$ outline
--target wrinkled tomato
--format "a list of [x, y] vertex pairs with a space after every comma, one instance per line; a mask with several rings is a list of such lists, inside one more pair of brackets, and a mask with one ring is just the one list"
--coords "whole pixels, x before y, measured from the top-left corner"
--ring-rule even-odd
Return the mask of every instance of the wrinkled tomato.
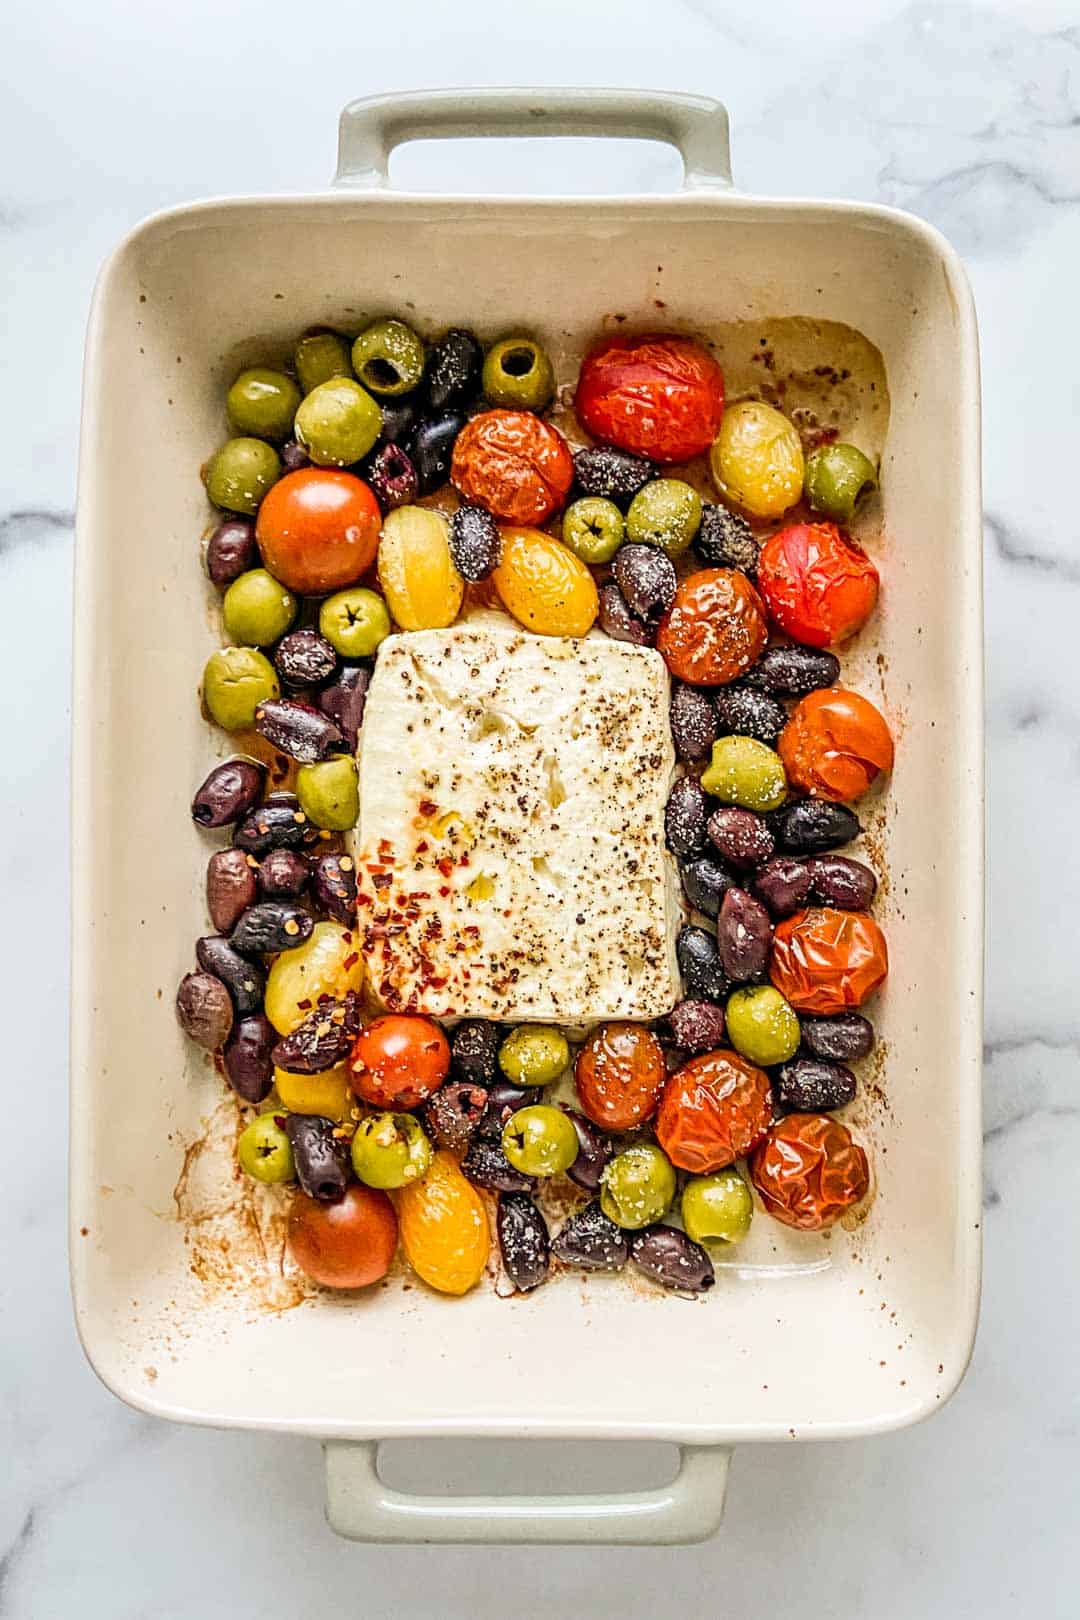
[[692, 574], [679, 585], [671, 607], [660, 623], [656, 644], [672, 674], [684, 682], [701, 685], [729, 683], [745, 672], [757, 660], [764, 648], [768, 631], [762, 603], [751, 582], [738, 570], [718, 568]]
[[656, 1138], [673, 1164], [698, 1175], [721, 1169], [749, 1153], [766, 1132], [772, 1117], [772, 1104], [767, 1074], [731, 1051], [721, 1050], [695, 1057], [671, 1077], [664, 1091], [656, 1121]]
[[604, 340], [589, 353], [582, 364], [574, 405], [580, 422], [593, 437], [627, 451], [663, 463], [684, 462], [707, 451], [718, 433], [724, 409], [724, 377], [718, 363], [702, 345], [682, 336], [648, 335], [639, 337], [615, 336]]
[[413, 1109], [432, 1095], [446, 1078], [450, 1061], [449, 1047], [443, 1032], [434, 1021], [419, 1015], [386, 1015], [375, 1020], [360, 1033], [353, 1047], [350, 1062], [352, 1087], [365, 1102], [384, 1109]]
[[259, 509], [255, 533], [263, 562], [268, 571], [287, 588], [301, 594], [326, 594], [358, 581], [375, 559], [382, 518], [379, 506], [368, 484], [344, 470], [310, 467], [286, 475], [270, 488]]
[[773, 1125], [750, 1159], [750, 1176], [767, 1212], [787, 1226], [803, 1230], [817, 1230], [833, 1224], [844, 1211], [861, 1201], [869, 1187], [868, 1157], [843, 1124], [824, 1114], [792, 1113]]
[[643, 1025], [625, 1022], [612, 1022], [601, 1026], [591, 1035], [579, 1053], [575, 1067], [575, 1084], [584, 1111], [591, 1120], [607, 1130], [626, 1131], [642, 1123], [655, 1113], [667, 1076], [663, 1050], [655, 1035]]
[[288, 1217], [287, 1242], [292, 1258], [311, 1279], [325, 1287], [348, 1289], [364, 1287], [386, 1276], [398, 1242], [398, 1223], [393, 1206], [386, 1193], [353, 1183], [338, 1202], [319, 1202], [298, 1191]]
[[875, 920], [867, 913], [823, 907], [801, 910], [775, 926], [769, 972], [773, 984], [797, 1011], [813, 1014], [832, 1014], [858, 1007], [884, 981], [888, 971], [887, 941]]
[[528, 411], [492, 410], [474, 417], [460, 432], [453, 451], [451, 481], [465, 498], [486, 508], [492, 515], [508, 523], [526, 526], [542, 524], [562, 507], [573, 480], [573, 461], [567, 442], [551, 425]]
[[893, 742], [887, 723], [874, 705], [859, 694], [837, 688], [814, 690], [796, 705], [777, 745], [790, 784], [815, 797], [840, 802], [853, 800], [866, 791], [881, 771], [890, 771], [893, 763]]
[[763, 546], [758, 565], [758, 586], [771, 619], [784, 632], [807, 646], [824, 647], [843, 641], [859, 629], [872, 612], [878, 596], [879, 578], [876, 568], [861, 548], [833, 523], [795, 524], [776, 532]]

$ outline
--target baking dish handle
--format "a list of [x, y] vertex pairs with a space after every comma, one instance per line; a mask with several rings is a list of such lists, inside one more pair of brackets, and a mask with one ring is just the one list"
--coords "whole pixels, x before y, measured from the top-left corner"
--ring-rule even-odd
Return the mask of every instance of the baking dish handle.
[[717, 1532], [723, 1516], [731, 1448], [688, 1445], [680, 1449], [680, 1469], [671, 1484], [651, 1491], [605, 1495], [510, 1497], [466, 1497], [414, 1495], [387, 1487], [378, 1475], [378, 1441], [325, 1443], [328, 1522], [339, 1535], [358, 1541], [385, 1543], [491, 1544], [610, 1544], [673, 1545], [702, 1541]]
[[623, 89], [528, 89], [502, 88], [391, 93], [356, 100], [343, 110], [339, 123], [338, 164], [335, 185], [372, 189], [388, 186], [388, 160], [393, 148], [409, 140], [485, 136], [502, 137], [557, 136], [643, 138], [665, 141], [679, 150], [685, 167], [684, 187], [698, 189], [732, 186], [728, 115], [724, 106], [712, 98], [677, 92], [657, 92]]

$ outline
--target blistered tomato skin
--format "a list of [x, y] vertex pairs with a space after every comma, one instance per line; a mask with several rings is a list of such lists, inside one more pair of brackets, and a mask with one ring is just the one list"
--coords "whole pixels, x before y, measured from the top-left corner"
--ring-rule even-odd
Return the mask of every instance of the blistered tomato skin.
[[656, 1137], [673, 1163], [700, 1176], [723, 1168], [752, 1151], [768, 1129], [773, 1113], [768, 1079], [764, 1072], [731, 1051], [719, 1050], [694, 1058], [671, 1077], [664, 1092], [656, 1122]]
[[447, 1075], [450, 1063], [450, 1050], [446, 1038], [437, 1024], [421, 1015], [382, 1016], [362, 1030], [355, 1043], [350, 1061], [353, 1087], [362, 1100], [375, 1107], [406, 1111], [417, 1107], [436, 1091]]
[[553, 427], [528, 411], [495, 410], [482, 413], [467, 423], [455, 441], [450, 479], [465, 499], [480, 505], [501, 521], [519, 525], [542, 524], [563, 506], [573, 480], [573, 459], [567, 443]]
[[648, 335], [640, 337], [616, 336], [605, 339], [587, 355], [582, 365], [575, 400], [577, 417], [593, 437], [631, 453], [663, 463], [685, 462], [708, 450], [719, 429], [724, 410], [724, 382], [720, 366], [703, 346], [689, 338], [667, 335]]
[[733, 569], [711, 569], [692, 574], [679, 585], [673, 603], [659, 626], [657, 646], [672, 674], [691, 685], [723, 685], [748, 671], [764, 649], [768, 631], [762, 600], [745, 575]]
[[813, 691], [798, 703], [778, 741], [778, 749], [791, 785], [815, 797], [837, 802], [855, 800], [869, 788], [879, 773], [892, 769], [894, 753], [892, 736], [883, 717], [873, 704], [857, 693], [835, 688]]
[[287, 1241], [293, 1260], [310, 1278], [326, 1288], [349, 1289], [365, 1287], [381, 1279], [388, 1270], [397, 1245], [398, 1225], [393, 1206], [385, 1193], [353, 1183], [337, 1202], [319, 1202], [300, 1191], [295, 1197], [288, 1220]]
[[627, 1022], [613, 1022], [602, 1025], [594, 1031], [580, 1051], [575, 1066], [575, 1083], [584, 1113], [596, 1124], [610, 1131], [626, 1131], [642, 1123], [655, 1113], [666, 1079], [663, 1050], [654, 1034], [644, 1026]]
[[876, 568], [859, 546], [832, 523], [790, 525], [771, 536], [763, 547], [758, 567], [758, 586], [770, 618], [784, 632], [807, 646], [824, 649], [853, 635], [867, 621], [877, 601], [880, 580]]
[[776, 926], [769, 969], [771, 981], [797, 1012], [824, 1015], [838, 1013], [859, 1007], [884, 980], [888, 972], [887, 942], [879, 926], [869, 914], [823, 907], [801, 910]]
[[266, 569], [289, 590], [308, 595], [325, 594], [356, 582], [375, 559], [381, 520], [379, 506], [369, 486], [351, 473], [336, 469], [311, 467], [286, 475], [273, 486], [259, 508], [256, 526], [257, 543]]
[[598, 591], [589, 569], [560, 541], [542, 531], [530, 528], [507, 528], [502, 531], [502, 555], [492, 577], [500, 600], [509, 613], [525, 628], [543, 635], [584, 636], [591, 627], [599, 610]]
[[750, 1159], [750, 1177], [767, 1212], [787, 1226], [802, 1230], [819, 1230], [833, 1224], [844, 1212], [864, 1199], [869, 1187], [869, 1169], [866, 1154], [844, 1125], [824, 1114], [792, 1113], [773, 1125]]
[[443, 1149], [436, 1153], [427, 1176], [403, 1188], [398, 1195], [397, 1206], [402, 1244], [409, 1263], [425, 1283], [441, 1292], [460, 1297], [476, 1285], [484, 1271], [490, 1248], [490, 1230], [484, 1200], [463, 1174], [455, 1157]]

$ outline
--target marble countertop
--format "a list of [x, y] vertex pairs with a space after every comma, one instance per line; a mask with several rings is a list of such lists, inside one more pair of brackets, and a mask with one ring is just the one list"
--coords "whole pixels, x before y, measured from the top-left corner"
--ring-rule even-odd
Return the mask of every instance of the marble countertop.
[[[784, 1614], [788, 1620], [990, 1620], [1024, 1606], [1051, 1620], [1077, 1613], [1070, 1557], [1080, 1540], [1076, 1174], [1080, 1140], [1080, 1015], [1072, 938], [1080, 897], [1074, 828], [1080, 780], [1080, 669], [1074, 651], [1080, 556], [1067, 470], [1076, 457], [1077, 271], [1080, 260], [1080, 33], [1072, 0], [1005, 0], [1001, 6], [834, 0], [735, 8], [714, 0], [670, 0], [661, 33], [653, 0], [537, 0], [531, 7], [404, 0], [389, 8], [329, 3], [308, 19], [282, 0], [162, 9], [125, 0], [39, 0], [4, 17], [0, 242], [7, 365], [0, 417], [0, 574], [7, 611], [4, 973], [21, 1006], [5, 1030], [9, 1138], [0, 1350], [0, 1620], [53, 1620], [77, 1603], [81, 1620], [192, 1620], [338, 1612], [407, 1617], [558, 1613], [611, 1616]], [[82, 335], [95, 271], [120, 234], [151, 210], [214, 192], [305, 189], [329, 177], [339, 105], [387, 86], [521, 82], [674, 86], [721, 96], [733, 110], [736, 179], [746, 190], [873, 199], [910, 208], [942, 228], [966, 257], [980, 314], [985, 385], [988, 743], [990, 784], [984, 1309], [973, 1366], [957, 1398], [930, 1424], [876, 1441], [739, 1452], [721, 1537], [684, 1551], [363, 1549], [336, 1540], [323, 1525], [321, 1457], [313, 1441], [173, 1428], [125, 1409], [99, 1386], [76, 1344], [67, 1289], [62, 1159], [66, 1093], [68, 618]], [[400, 159], [403, 181], [467, 171], [478, 185], [516, 185], [505, 149], [437, 159], [416, 149]], [[667, 188], [677, 172], [669, 153], [595, 155], [597, 186]], [[432, 1451], [396, 1447], [397, 1480], [430, 1478]], [[521, 1457], [500, 1446], [491, 1466], [505, 1485], [519, 1477]], [[469, 1463], [447, 1444], [433, 1466], [460, 1479]], [[630, 1448], [642, 1480], [658, 1467], [650, 1448]], [[595, 1457], [598, 1478], [613, 1483], [612, 1458]], [[553, 172], [537, 159], [535, 188]]]

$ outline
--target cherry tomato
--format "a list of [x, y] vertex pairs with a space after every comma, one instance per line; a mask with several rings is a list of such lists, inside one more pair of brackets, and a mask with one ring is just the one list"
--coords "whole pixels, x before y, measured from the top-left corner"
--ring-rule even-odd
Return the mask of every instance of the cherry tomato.
[[450, 1055], [447, 1040], [437, 1024], [424, 1016], [403, 1014], [382, 1016], [363, 1029], [354, 1044], [350, 1061], [353, 1088], [364, 1101], [382, 1109], [409, 1110], [418, 1106], [438, 1089], [449, 1071]]
[[663, 1050], [654, 1034], [643, 1025], [626, 1022], [613, 1022], [602, 1025], [593, 1032], [579, 1053], [575, 1067], [575, 1084], [583, 1109], [589, 1118], [607, 1130], [626, 1131], [642, 1123], [655, 1113], [667, 1076]]
[[724, 381], [720, 366], [704, 347], [691, 339], [669, 335], [648, 335], [639, 337], [615, 336], [605, 339], [586, 356], [581, 368], [575, 400], [577, 418], [594, 438], [661, 463], [683, 462], [708, 451], [719, 429], [724, 409]]
[[754, 587], [742, 572], [723, 568], [705, 570], [691, 575], [679, 585], [672, 606], [661, 621], [656, 644], [672, 674], [691, 684], [722, 684], [736, 679], [757, 660], [764, 648], [768, 632], [763, 606]]
[[750, 1152], [767, 1130], [772, 1117], [772, 1102], [767, 1074], [731, 1051], [719, 1050], [693, 1058], [671, 1077], [663, 1094], [656, 1123], [656, 1137], [670, 1160], [677, 1166], [697, 1174], [707, 1174], [723, 1168]]
[[880, 927], [869, 914], [824, 907], [801, 910], [775, 926], [769, 972], [773, 984], [797, 1011], [813, 1014], [832, 1014], [858, 1007], [884, 980], [888, 971], [887, 945]]
[[310, 1278], [325, 1287], [347, 1289], [364, 1287], [384, 1277], [397, 1247], [398, 1223], [394, 1208], [386, 1194], [356, 1183], [350, 1185], [341, 1201], [324, 1203], [297, 1192], [288, 1216], [287, 1241], [292, 1258]]
[[478, 1190], [465, 1178], [454, 1155], [442, 1149], [435, 1154], [430, 1170], [423, 1179], [403, 1187], [397, 1197], [403, 1247], [409, 1263], [427, 1285], [445, 1293], [460, 1296], [476, 1285], [484, 1271], [490, 1248], [490, 1229], [485, 1204]]
[[455, 442], [450, 480], [466, 499], [478, 503], [499, 519], [517, 525], [540, 525], [562, 507], [573, 480], [573, 461], [567, 442], [551, 425], [528, 411], [495, 410], [482, 413], [466, 424]]
[[758, 585], [770, 617], [781, 630], [806, 646], [823, 647], [842, 641], [859, 629], [872, 612], [878, 596], [879, 578], [876, 568], [859, 546], [832, 523], [794, 524], [773, 534], [762, 548], [758, 566]]
[[749, 1162], [750, 1177], [767, 1212], [785, 1225], [803, 1230], [818, 1230], [833, 1224], [844, 1211], [861, 1201], [869, 1187], [869, 1171], [866, 1153], [842, 1123], [824, 1114], [791, 1113], [771, 1127]]
[[815, 690], [802, 699], [794, 709], [777, 745], [790, 784], [813, 796], [838, 802], [853, 800], [866, 791], [880, 772], [892, 770], [894, 746], [887, 723], [875, 706], [859, 694], [837, 688]]
[[541, 530], [526, 528], [504, 528], [500, 561], [491, 578], [502, 604], [519, 623], [538, 634], [584, 636], [597, 617], [599, 602], [596, 584], [587, 566], [559, 540]]
[[266, 569], [286, 587], [301, 594], [324, 594], [358, 581], [375, 559], [381, 520], [380, 508], [371, 489], [360, 479], [344, 470], [310, 467], [288, 474], [273, 485], [259, 508], [255, 535]]

